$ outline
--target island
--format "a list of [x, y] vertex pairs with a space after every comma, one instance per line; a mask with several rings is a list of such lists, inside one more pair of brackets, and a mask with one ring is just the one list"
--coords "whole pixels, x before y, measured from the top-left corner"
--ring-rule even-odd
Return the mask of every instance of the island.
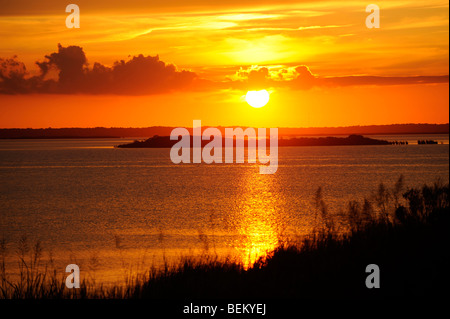
[[[361, 135], [352, 134], [347, 137], [306, 137], [284, 138], [280, 138], [278, 141], [278, 147], [297, 146], [334, 146], [357, 145], [391, 145], [396, 143], [383, 140], [368, 138]], [[117, 145], [116, 148], [170, 148], [179, 140], [170, 140], [170, 136], [160, 136], [156, 135], [145, 140], [135, 140], [134, 142], [125, 144]], [[206, 140], [202, 140], [202, 148], [211, 141]], [[225, 138], [223, 138], [222, 145], [225, 145]], [[193, 137], [191, 135], [191, 145], [193, 145], [192, 141]], [[267, 139], [267, 146], [269, 142]]]

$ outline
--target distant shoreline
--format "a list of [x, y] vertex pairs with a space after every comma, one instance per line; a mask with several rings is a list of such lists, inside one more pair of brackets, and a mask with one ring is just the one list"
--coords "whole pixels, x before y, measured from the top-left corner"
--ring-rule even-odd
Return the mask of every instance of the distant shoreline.
[[[52, 140], [75, 139], [138, 139], [136, 138], [142, 139], [142, 136], [26, 136], [24, 137], [0, 137], [0, 140]], [[366, 136], [383, 136], [390, 135], [388, 136], [423, 135], [445, 135], [450, 133], [427, 133], [417, 132], [415, 133], [383, 133], [363, 134]], [[327, 134], [307, 134], [303, 135], [288, 135], [280, 136], [281, 139], [285, 138], [306, 137], [304, 138], [325, 137], [341, 137], [348, 136], [348, 134], [337, 134], [330, 136]]]
[[[43, 139], [116, 139], [127, 138], [129, 137], [109, 136], [37, 136], [35, 137], [12, 137], [8, 138], [0, 137], [1, 140], [24, 140], [28, 139], [32, 140]], [[130, 137], [128, 138], [132, 138], [134, 137]]]
[[[142, 138], [154, 136], [170, 136], [170, 134], [175, 127], [159, 126], [142, 128], [127, 128], [113, 127], [107, 128], [103, 127], [87, 128], [40, 128], [36, 129], [28, 128], [16, 128], [0, 129], [0, 139], [73, 139], [96, 138]], [[278, 133], [280, 137], [284, 137], [333, 136], [366, 135], [364, 136], [389, 135], [402, 135], [449, 134], [449, 123], [445, 124], [403, 124], [381, 125], [359, 126], [335, 127], [290, 128], [282, 127], [278, 128]], [[219, 126], [218, 129], [223, 131], [226, 126]], [[192, 128], [187, 129], [192, 133]]]

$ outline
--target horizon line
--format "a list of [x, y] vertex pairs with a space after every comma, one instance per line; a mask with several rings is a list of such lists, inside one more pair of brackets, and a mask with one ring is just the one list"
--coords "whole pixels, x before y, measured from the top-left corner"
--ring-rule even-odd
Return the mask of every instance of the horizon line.
[[[39, 128], [27, 127], [0, 128], [0, 130], [45, 130], [72, 129], [137, 129], [160, 128], [178, 128], [176, 127], [194, 128], [193, 126], [159, 125], [154, 125], [152, 126], [135, 127], [131, 126], [109, 126], [111, 127], [101, 126], [83, 127], [79, 126], [65, 127], [37, 127]], [[441, 126], [450, 125], [450, 121], [446, 123], [403, 123], [381, 124], [354, 125], [342, 126], [317, 126], [303, 127], [287, 126], [273, 127], [280, 129], [331, 129], [342, 128], [371, 127], [394, 126]], [[225, 128], [229, 127], [231, 128], [238, 127], [246, 128], [254, 126], [242, 125], [203, 125], [202, 123], [201, 127], [210, 127]]]

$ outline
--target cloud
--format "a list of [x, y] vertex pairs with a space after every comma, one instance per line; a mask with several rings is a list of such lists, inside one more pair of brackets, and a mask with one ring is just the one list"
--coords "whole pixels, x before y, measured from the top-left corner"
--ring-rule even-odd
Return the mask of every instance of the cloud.
[[85, 81], [86, 74], [90, 72], [87, 68], [87, 59], [81, 47], [75, 46], [63, 47], [58, 43], [58, 51], [44, 57], [48, 60], [41, 62], [36, 62], [41, 71], [41, 78], [44, 78], [52, 68], [59, 70], [58, 82], [60, 91], [63, 92], [77, 92], [81, 90], [81, 84]]
[[156, 94], [179, 90], [183, 90], [189, 88], [197, 77], [195, 73], [184, 70], [179, 71], [174, 65], [165, 63], [159, 59], [159, 56], [145, 56], [141, 54], [132, 58], [127, 61], [122, 60], [116, 62], [111, 69], [95, 62], [93, 69], [86, 73], [86, 83], [90, 86], [84, 91], [90, 93], [138, 94]]
[[304, 65], [289, 67], [276, 66], [272, 67], [264, 67], [252, 66], [246, 69], [242, 67], [235, 74], [228, 83], [232, 88], [241, 89], [268, 88], [266, 87], [278, 88], [287, 88], [303, 90], [310, 89], [314, 87], [337, 87], [373, 85], [377, 86], [396, 85], [428, 84], [431, 83], [449, 83], [449, 75], [435, 76], [416, 76], [394, 77], [370, 76], [352, 76], [330, 77], [323, 77], [313, 74], [308, 66]]
[[118, 60], [110, 67], [97, 62], [90, 66], [87, 58], [82, 48], [78, 46], [71, 46], [65, 47], [58, 45], [58, 51], [45, 56], [44, 60], [36, 62], [40, 70], [40, 75], [30, 77], [23, 62], [18, 61], [16, 56], [5, 59], [0, 58], [0, 94], [25, 94], [32, 93], [73, 94], [77, 93], [92, 94], [144, 95], [165, 93], [175, 91], [211, 91], [223, 89], [250, 90], [269, 88], [288, 88], [296, 90], [306, 90], [315, 87], [336, 87], [373, 85], [377, 86], [388, 85], [403, 85], [437, 83], [449, 83], [449, 75], [433, 76], [383, 77], [377, 76], [355, 76], [327, 77], [314, 74], [307, 65], [287, 66], [262, 66], [240, 67], [233, 76], [226, 77], [223, 81], [200, 78], [196, 73], [186, 70], [179, 70], [175, 65], [166, 63], [160, 60], [159, 56], [145, 56], [141, 54], [126, 60]]
[[324, 86], [350, 86], [373, 85], [381, 86], [388, 85], [403, 85], [418, 84], [441, 83], [449, 83], [449, 75], [444, 75], [442, 76], [420, 76], [398, 77], [390, 77], [368, 76], [351, 76], [341, 77], [323, 78], [317, 79], [317, 85]]
[[312, 87], [316, 84], [316, 77], [312, 74], [310, 70], [307, 66], [302, 65], [295, 68], [296, 75], [295, 79], [291, 80], [292, 83], [293, 81], [294, 86], [296, 86], [303, 89], [308, 89]]
[[241, 67], [236, 73], [234, 79], [240, 82], [244, 82], [248, 89], [258, 89], [266, 87], [269, 83], [269, 69], [265, 67], [252, 66], [252, 67], [245, 69]]
[[[18, 61], [16, 57], [9, 59], [0, 59], [0, 93], [7, 94], [34, 93], [77, 93], [100, 94], [155, 94], [185, 89], [190, 86], [197, 77], [195, 73], [184, 70], [178, 70], [173, 64], [167, 64], [159, 59], [159, 56], [147, 56], [141, 55], [135, 56], [127, 61], [123, 60], [118, 61], [111, 67], [105, 66], [99, 63], [94, 63], [93, 67], [89, 68], [88, 61], [82, 48], [78, 46], [72, 46], [64, 47], [58, 44], [58, 51], [45, 56], [45, 61], [36, 62], [40, 70], [40, 76], [26, 78], [27, 72], [24, 64]], [[57, 70], [57, 79], [48, 79], [48, 76], [53, 70]]]
[[6, 59], [0, 58], [0, 93], [6, 93], [10, 92], [25, 93], [27, 90], [27, 80], [25, 80], [26, 70], [25, 64], [17, 60], [16, 56], [12, 57], [14, 58]]

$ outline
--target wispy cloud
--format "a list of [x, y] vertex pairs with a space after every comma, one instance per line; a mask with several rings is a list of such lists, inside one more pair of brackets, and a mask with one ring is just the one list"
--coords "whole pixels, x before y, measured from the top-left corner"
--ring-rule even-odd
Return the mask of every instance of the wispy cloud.
[[[192, 1], [146, 2], [130, 0], [125, 3], [111, 3], [107, 1], [82, 1], [78, 4], [82, 7], [81, 28], [77, 30], [70, 30], [65, 27], [65, 13], [51, 14], [53, 8], [61, 8], [60, 2], [51, 0], [46, 2], [46, 11], [42, 13], [42, 7], [31, 3], [27, 8], [22, 0], [10, 1], [0, 0], [0, 4], [5, 3], [0, 19], [0, 56], [6, 57], [17, 53], [31, 70], [35, 56], [41, 55], [53, 49], [58, 42], [66, 45], [75, 44], [83, 47], [102, 62], [111, 66], [116, 56], [135, 55], [141, 53], [149, 55], [160, 54], [166, 61], [195, 69], [222, 66], [261, 64], [306, 64], [319, 70], [335, 70], [334, 75], [347, 74], [365, 74], [390, 75], [390, 71], [404, 75], [427, 74], [443, 74], [448, 66], [448, 3], [439, 0], [421, 1], [378, 1], [382, 12], [381, 30], [370, 30], [365, 27], [365, 1], [313, 1], [309, 2], [288, 0], [268, 2], [230, 0], [223, 4], [204, 0]], [[398, 65], [405, 60], [411, 63], [402, 70], [396, 69], [389, 70], [388, 65]], [[419, 63], [425, 60], [429, 63]]]
[[336, 28], [346, 27], [353, 26], [351, 25], [323, 25], [321, 26], [315, 25], [311, 26], [302, 26], [297, 28], [297, 30], [306, 30], [319, 29]]

